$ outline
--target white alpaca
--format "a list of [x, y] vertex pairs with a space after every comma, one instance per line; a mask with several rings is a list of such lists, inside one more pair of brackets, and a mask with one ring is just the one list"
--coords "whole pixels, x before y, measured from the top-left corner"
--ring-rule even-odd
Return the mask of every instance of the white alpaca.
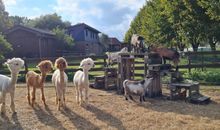
[[58, 108], [57, 108], [59, 111], [62, 104], [65, 108], [65, 89], [67, 85], [68, 81], [68, 78], [65, 72], [64, 71], [67, 67], [67, 63], [65, 59], [63, 57], [59, 57], [61, 58], [56, 59], [55, 63], [55, 67], [58, 69], [53, 73], [52, 78], [52, 83], [55, 85], [56, 89], [56, 104], [58, 104]]
[[[93, 66], [94, 68], [94, 61], [90, 58], [85, 58], [87, 59], [83, 59], [80, 64], [80, 68], [84, 69], [82, 70], [84, 71], [78, 70], [75, 74], [73, 80], [73, 82], [76, 88], [76, 99], [78, 104], [82, 104], [83, 100], [83, 93], [84, 95], [83, 91], [84, 89], [85, 95], [85, 101], [87, 105], [88, 103], [88, 97], [89, 81], [88, 72]], [[80, 97], [80, 102], [79, 100]]]
[[11, 78], [3, 75], [0, 75], [0, 104], [2, 104], [1, 107], [1, 113], [4, 114], [5, 114], [6, 110], [5, 108], [6, 94], [9, 93], [10, 93], [11, 99], [11, 103], [10, 107], [12, 112], [14, 113], [12, 114], [16, 113], [15, 111], [14, 96], [15, 90], [15, 86], [17, 82], [17, 76], [20, 70], [24, 65], [24, 61], [22, 59], [18, 58], [13, 58], [8, 60], [7, 59], [7, 63], [6, 61], [5, 63], [9, 69], [11, 73]]
[[122, 48], [120, 51], [116, 52], [106, 52], [106, 53], [108, 57], [108, 65], [112, 64], [114, 62], [119, 62], [119, 57], [120, 55], [118, 54], [123, 53], [127, 53], [128, 52], [128, 48], [126, 47]]

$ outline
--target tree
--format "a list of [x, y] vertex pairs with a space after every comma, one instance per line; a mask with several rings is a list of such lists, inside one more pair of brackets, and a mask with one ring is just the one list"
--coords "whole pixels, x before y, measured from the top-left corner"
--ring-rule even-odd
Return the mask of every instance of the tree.
[[12, 51], [12, 49], [11, 44], [7, 42], [3, 35], [0, 34], [0, 59], [3, 59], [5, 54], [6, 54]]
[[19, 25], [30, 26], [30, 25], [32, 21], [32, 20], [27, 18], [27, 17], [14, 16], [10, 16], [9, 19], [12, 23], [14, 27], [14, 25]]
[[108, 35], [104, 34], [105, 33], [101, 33], [97, 36], [99, 36], [99, 41], [104, 48], [106, 52], [109, 48], [108, 48], [110, 43], [110, 39], [109, 39]]
[[142, 9], [138, 13], [131, 23], [129, 28], [125, 35], [124, 40], [125, 42], [129, 42], [131, 37], [133, 33], [137, 33], [145, 37], [145, 41], [149, 44], [153, 44], [157, 43], [162, 44], [165, 46], [179, 48], [179, 50], [183, 50], [190, 45], [191, 45], [194, 51], [196, 51], [200, 45], [204, 45], [208, 42], [213, 50], [215, 50], [215, 46], [220, 40], [220, 36], [219, 38], [220, 32], [220, 2], [212, 0], [152, 0], [148, 0]]
[[62, 29], [63, 29], [71, 25], [70, 22], [67, 21], [65, 22], [62, 21], [61, 16], [59, 16], [55, 13], [53, 14], [49, 14], [42, 16], [40, 16], [40, 17], [33, 20], [32, 26], [38, 28], [48, 30], [52, 30], [58, 27]]
[[11, 23], [9, 20], [8, 16], [8, 12], [5, 11], [5, 7], [3, 2], [1, 1], [3, 0], [0, 0], [0, 32], [2, 32], [6, 30], [13, 25]]
[[207, 0], [198, 0], [198, 4], [203, 8], [205, 9], [205, 13], [208, 15], [209, 19], [206, 20], [204, 24], [205, 25], [205, 29], [206, 33], [205, 34], [208, 42], [212, 50], [216, 50], [216, 44], [220, 42], [220, 36], [219, 38], [220, 34], [220, 3], [219, 1]]
[[74, 40], [71, 36], [66, 34], [64, 29], [61, 29], [57, 27], [51, 31], [54, 32], [59, 42], [60, 44], [61, 42], [61, 46], [62, 44], [64, 48], [67, 49], [67, 50], [72, 48], [75, 44], [74, 45]]

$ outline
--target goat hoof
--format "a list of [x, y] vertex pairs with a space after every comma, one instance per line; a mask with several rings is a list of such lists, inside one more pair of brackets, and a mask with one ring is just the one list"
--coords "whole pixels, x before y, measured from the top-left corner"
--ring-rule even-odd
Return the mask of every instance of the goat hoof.
[[17, 112], [13, 112], [12, 115], [13, 116], [17, 114]]

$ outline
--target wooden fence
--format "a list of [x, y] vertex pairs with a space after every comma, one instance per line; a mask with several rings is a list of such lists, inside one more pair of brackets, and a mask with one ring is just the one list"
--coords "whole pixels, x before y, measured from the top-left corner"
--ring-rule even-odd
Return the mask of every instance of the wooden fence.
[[220, 51], [209, 51], [205, 52], [186, 52], [184, 57], [187, 59], [187, 63], [185, 64], [180, 64], [178, 67], [181, 69], [188, 69], [189, 72], [191, 72], [191, 69], [194, 68], [202, 68], [200, 69], [204, 70], [204, 68], [220, 68]]
[[[184, 61], [185, 59], [187, 63], [182, 63], [179, 65], [179, 69], [188, 69], [190, 73], [191, 71], [191, 69], [194, 68], [201, 68], [202, 70], [205, 68], [220, 68], [220, 51], [214, 51], [210, 52], [187, 52], [183, 57]], [[79, 57], [73, 56], [67, 56], [65, 57], [69, 63], [68, 65], [70, 66], [66, 71], [67, 73], [70, 72], [74, 73], [75, 72], [78, 70], [77, 66], [79, 66], [82, 59], [87, 57], [89, 56], [77, 56]], [[104, 74], [104, 67], [106, 66], [107, 62], [107, 56], [105, 55], [103, 56], [90, 56], [94, 61], [95, 59], [95, 65], [98, 66], [90, 70], [93, 72], [101, 72], [101, 70]], [[24, 59], [25, 61], [25, 69], [24, 69], [19, 73], [21, 74], [25, 74], [29, 69], [35, 67], [32, 65], [35, 65], [36, 66], [39, 61], [47, 59], [50, 60], [54, 62], [57, 57], [53, 57], [51, 58], [41, 58], [43, 59], [35, 58], [28, 58]], [[139, 76], [139, 77], [144, 75], [144, 61], [137, 61], [135, 60], [135, 70], [140, 71], [138, 72], [140, 73], [135, 73], [135, 76]], [[0, 61], [0, 74], [8, 75], [10, 74], [9, 70], [5, 67], [2, 66], [2, 64], [7, 60], [4, 60]], [[37, 69], [34, 69], [34, 71], [39, 72]], [[143, 73], [141, 73], [139, 72], [142, 71], [143, 69]], [[71, 67], [71, 66], [75, 66], [76, 67]]]

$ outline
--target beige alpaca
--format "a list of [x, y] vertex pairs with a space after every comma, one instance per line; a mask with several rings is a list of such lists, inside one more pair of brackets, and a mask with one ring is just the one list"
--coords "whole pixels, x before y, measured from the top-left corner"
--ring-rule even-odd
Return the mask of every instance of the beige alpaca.
[[65, 106], [65, 89], [67, 85], [68, 79], [68, 78], [65, 72], [64, 71], [67, 67], [67, 63], [65, 59], [63, 57], [59, 57], [61, 58], [56, 59], [55, 63], [55, 67], [58, 69], [53, 73], [52, 78], [52, 82], [55, 86], [56, 90], [56, 104], [58, 104], [58, 108], [56, 109], [60, 110], [61, 104], [64, 108]]
[[[32, 107], [34, 106], [35, 98], [35, 93], [37, 88], [40, 88], [41, 90], [42, 96], [42, 100], [44, 104], [45, 105], [46, 105], [45, 101], [44, 90], [44, 84], [46, 77], [47, 73], [49, 73], [51, 71], [52, 67], [52, 62], [48, 60], [43, 60], [45, 61], [42, 61], [36, 66], [40, 69], [41, 75], [40, 75], [33, 71], [29, 71], [26, 75], [26, 81], [27, 85], [28, 93], [27, 97], [28, 101], [29, 104], [33, 106]], [[30, 97], [30, 86], [34, 87], [33, 88], [32, 95], [32, 102], [31, 104]]]

